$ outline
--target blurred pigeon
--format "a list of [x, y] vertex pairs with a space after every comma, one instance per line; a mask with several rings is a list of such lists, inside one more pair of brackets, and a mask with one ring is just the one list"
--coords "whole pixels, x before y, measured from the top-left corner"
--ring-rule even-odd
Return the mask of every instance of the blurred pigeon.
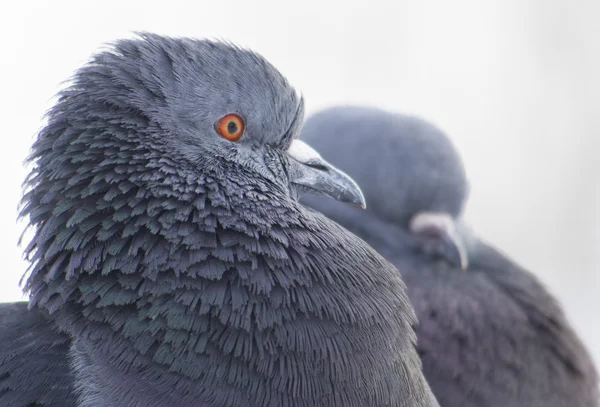
[[[32, 264], [25, 282], [31, 308], [46, 311], [50, 322], [70, 338], [68, 356], [79, 406], [195, 406], [438, 406], [421, 372], [421, 363], [415, 348], [414, 313], [405, 294], [405, 288], [395, 268], [354, 235], [296, 201], [303, 192], [321, 193], [348, 203], [365, 206], [359, 186], [296, 138], [303, 120], [304, 103], [280, 73], [258, 54], [225, 43], [142, 34], [140, 38], [119, 41], [79, 70], [48, 116], [48, 122], [37, 138], [30, 158], [35, 167], [28, 178], [22, 213], [28, 217], [35, 236], [26, 251]], [[42, 381], [24, 366], [19, 377]], [[40, 321], [42, 336], [49, 329]], [[19, 329], [16, 322], [4, 329]], [[20, 342], [29, 340], [15, 333]]]
[[385, 112], [377, 109], [347, 106], [330, 108], [307, 119], [301, 138], [319, 150], [324, 158], [354, 178], [361, 186], [369, 204], [369, 209], [361, 211], [316, 197], [307, 197], [305, 202], [360, 236], [399, 268], [408, 287], [408, 294], [419, 318], [418, 347], [427, 379], [441, 405], [447, 407], [585, 407], [598, 406], [597, 374], [587, 352], [567, 321], [559, 305], [534, 276], [492, 247], [476, 238], [460, 218], [468, 192], [468, 185], [462, 163], [450, 140], [436, 127], [418, 118]]

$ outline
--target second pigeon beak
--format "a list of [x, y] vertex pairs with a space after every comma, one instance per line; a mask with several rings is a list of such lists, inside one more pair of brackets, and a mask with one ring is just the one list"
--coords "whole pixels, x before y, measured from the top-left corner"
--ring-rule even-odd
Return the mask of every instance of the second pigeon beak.
[[297, 188], [306, 192], [327, 195], [339, 201], [360, 206], [362, 209], [366, 208], [366, 201], [360, 188], [352, 178], [323, 159], [318, 152], [302, 141], [297, 139], [292, 142], [288, 152], [290, 158], [290, 166], [289, 170], [290, 180]]

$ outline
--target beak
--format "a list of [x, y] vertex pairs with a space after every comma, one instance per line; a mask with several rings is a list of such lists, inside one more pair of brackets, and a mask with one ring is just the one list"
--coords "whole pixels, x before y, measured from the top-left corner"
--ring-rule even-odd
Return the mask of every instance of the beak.
[[448, 259], [456, 264], [460, 266], [463, 271], [466, 271], [468, 267], [468, 257], [462, 240], [457, 233], [442, 233], [441, 238], [443, 245], [446, 249], [446, 254]]
[[424, 251], [441, 256], [450, 262], [459, 266], [465, 272], [469, 265], [467, 248], [457, 229], [454, 219], [448, 214], [444, 213], [424, 212], [420, 212], [411, 219], [409, 227], [411, 232], [421, 237], [424, 243]]
[[361, 190], [354, 180], [346, 174], [327, 162], [312, 148], [302, 141], [295, 139], [292, 143], [288, 151], [290, 165], [288, 170], [291, 182], [298, 190], [310, 193], [322, 194], [327, 195], [337, 200], [366, 208], [366, 202]]

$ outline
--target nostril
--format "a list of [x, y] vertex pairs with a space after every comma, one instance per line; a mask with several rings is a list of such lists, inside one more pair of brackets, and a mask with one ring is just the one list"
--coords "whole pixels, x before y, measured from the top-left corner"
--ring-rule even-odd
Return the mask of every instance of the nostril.
[[304, 164], [307, 166], [313, 168], [320, 171], [327, 172], [329, 171], [329, 168], [326, 166], [318, 163], [314, 163], [308, 162]]

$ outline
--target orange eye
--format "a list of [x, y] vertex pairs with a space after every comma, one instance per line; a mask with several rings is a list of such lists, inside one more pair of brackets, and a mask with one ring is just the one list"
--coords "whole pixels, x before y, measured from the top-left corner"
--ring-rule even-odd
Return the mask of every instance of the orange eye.
[[239, 115], [235, 114], [228, 114], [219, 119], [216, 125], [216, 129], [219, 134], [225, 138], [231, 141], [237, 141], [243, 135], [244, 129], [244, 121]]

